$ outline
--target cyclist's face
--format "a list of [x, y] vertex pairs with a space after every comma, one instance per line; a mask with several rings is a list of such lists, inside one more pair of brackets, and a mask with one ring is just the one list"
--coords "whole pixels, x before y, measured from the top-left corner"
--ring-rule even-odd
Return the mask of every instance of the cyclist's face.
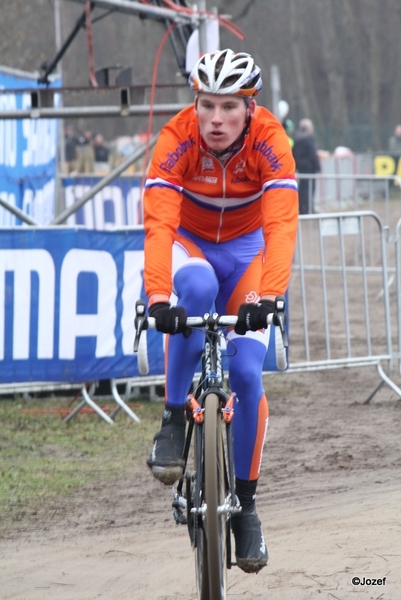
[[248, 107], [242, 97], [226, 95], [221, 96], [205, 93], [200, 93], [197, 98], [195, 104], [201, 136], [212, 150], [221, 151], [229, 147], [238, 137], [241, 133], [245, 125], [248, 116], [254, 113], [255, 105], [255, 101], [251, 100]]

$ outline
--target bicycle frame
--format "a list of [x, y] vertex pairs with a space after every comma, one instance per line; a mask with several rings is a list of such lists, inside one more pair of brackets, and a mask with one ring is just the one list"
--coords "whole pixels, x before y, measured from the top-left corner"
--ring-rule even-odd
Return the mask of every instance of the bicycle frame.
[[[232, 431], [232, 422], [234, 415], [235, 394], [230, 391], [224, 380], [221, 346], [222, 327], [233, 327], [237, 321], [237, 316], [220, 316], [216, 314], [187, 318], [187, 327], [204, 328], [205, 339], [200, 380], [194, 392], [187, 397], [186, 412], [189, 423], [183, 452], [184, 468], [173, 499], [174, 517], [177, 524], [187, 525], [192, 546], [195, 551], [198, 596], [198, 600], [226, 600], [226, 569], [235, 564], [231, 560], [231, 516], [241, 511], [240, 503], [235, 494], [235, 480]], [[286, 367], [285, 348], [288, 344], [285, 331], [284, 298], [276, 297], [275, 312], [268, 315], [266, 325], [276, 323], [276, 361], [280, 369]], [[141, 352], [139, 342], [142, 332], [155, 325], [155, 320], [145, 316], [145, 303], [138, 300], [136, 307], [134, 352], [138, 352], [138, 364], [140, 372], [146, 374], [148, 369], [146, 344]], [[187, 470], [192, 446], [194, 450], [194, 472]]]
[[[232, 436], [232, 421], [234, 414], [235, 394], [231, 393], [224, 381], [221, 346], [221, 333], [217, 329], [217, 315], [205, 315], [205, 340], [202, 358], [202, 369], [200, 381], [194, 393], [188, 396], [187, 405], [187, 416], [189, 421], [183, 458], [185, 463], [184, 472], [178, 484], [173, 502], [174, 516], [177, 523], [187, 524], [191, 542], [196, 554], [196, 561], [198, 596], [200, 600], [212, 599], [224, 600], [226, 596], [226, 569], [232, 566], [231, 553], [230, 516], [241, 510], [235, 491], [235, 481]], [[194, 448], [194, 473], [187, 470], [189, 456], [193, 436], [195, 437]]]
[[[208, 395], [213, 393], [218, 396], [227, 431], [227, 458], [230, 469], [228, 476], [231, 484], [230, 491], [234, 498], [234, 469], [230, 467], [233, 465], [233, 453], [231, 423], [234, 412], [235, 393], [231, 393], [224, 385], [224, 374], [222, 362], [222, 358], [220, 338], [222, 334], [214, 330], [206, 329], [204, 349], [202, 356], [202, 369], [200, 379], [194, 394], [189, 394], [187, 398], [187, 416], [189, 423], [183, 457], [185, 462], [184, 474], [186, 469], [193, 431], [195, 424], [202, 425], [205, 406], [205, 400]], [[182, 482], [180, 482], [177, 488], [178, 495], [182, 489]]]

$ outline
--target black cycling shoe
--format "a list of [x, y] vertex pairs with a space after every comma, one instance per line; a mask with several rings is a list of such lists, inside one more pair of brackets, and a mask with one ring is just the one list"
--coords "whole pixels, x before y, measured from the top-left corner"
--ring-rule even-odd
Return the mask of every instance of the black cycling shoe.
[[185, 443], [185, 420], [184, 409], [170, 408], [166, 408], [163, 415], [161, 430], [154, 436], [154, 443], [151, 455], [147, 460], [147, 464], [150, 468], [154, 477], [166, 485], [172, 485], [181, 477], [185, 463], [182, 457]]
[[264, 537], [261, 528], [261, 523], [256, 512], [245, 512], [232, 517], [231, 521], [231, 525], [235, 540], [236, 548], [236, 561], [238, 566], [246, 573], [257, 573], [268, 563], [268, 553]]

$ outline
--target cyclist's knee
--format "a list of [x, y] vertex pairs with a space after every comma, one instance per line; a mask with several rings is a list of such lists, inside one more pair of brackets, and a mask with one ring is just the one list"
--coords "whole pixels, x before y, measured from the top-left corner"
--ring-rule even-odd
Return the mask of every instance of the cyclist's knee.
[[203, 265], [197, 264], [183, 267], [176, 272], [174, 278], [174, 287], [181, 304], [187, 307], [193, 305], [201, 310], [209, 310], [217, 295], [218, 291], [218, 281], [213, 269], [207, 264]]
[[258, 396], [263, 390], [261, 383], [262, 379], [262, 367], [255, 368], [249, 367], [243, 368], [230, 368], [229, 376], [232, 389], [240, 396], [240, 391], [254, 397]]
[[244, 338], [235, 337], [236, 353], [232, 354], [228, 351], [230, 357], [229, 364], [229, 375], [234, 390], [234, 383], [238, 389], [238, 385], [243, 389], [259, 389], [261, 385], [263, 365], [266, 353], [266, 349], [265, 345], [255, 340], [251, 340]]

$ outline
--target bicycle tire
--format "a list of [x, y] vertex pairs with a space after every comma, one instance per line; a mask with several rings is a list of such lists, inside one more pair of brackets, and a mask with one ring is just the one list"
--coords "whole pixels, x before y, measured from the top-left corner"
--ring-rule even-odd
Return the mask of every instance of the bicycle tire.
[[199, 512], [190, 519], [190, 512], [193, 506], [195, 510], [200, 511], [204, 503], [203, 492], [203, 477], [204, 454], [203, 450], [204, 444], [204, 434], [203, 425], [195, 425], [195, 432], [194, 455], [195, 476], [192, 480], [190, 488], [191, 507], [187, 505], [188, 511], [189, 522], [193, 532], [192, 536], [195, 553], [195, 564], [197, 591], [197, 596], [198, 600], [209, 600], [206, 540], [203, 528], [203, 518]]
[[226, 545], [227, 535], [227, 517], [225, 513], [218, 512], [218, 507], [224, 504], [226, 492], [224, 465], [224, 453], [222, 423], [219, 411], [219, 397], [212, 392], [205, 399], [204, 444], [203, 481], [204, 497], [207, 507], [206, 513], [202, 525], [203, 536], [202, 545], [203, 562], [202, 569], [202, 587], [201, 600], [225, 600], [227, 588], [227, 549]]

